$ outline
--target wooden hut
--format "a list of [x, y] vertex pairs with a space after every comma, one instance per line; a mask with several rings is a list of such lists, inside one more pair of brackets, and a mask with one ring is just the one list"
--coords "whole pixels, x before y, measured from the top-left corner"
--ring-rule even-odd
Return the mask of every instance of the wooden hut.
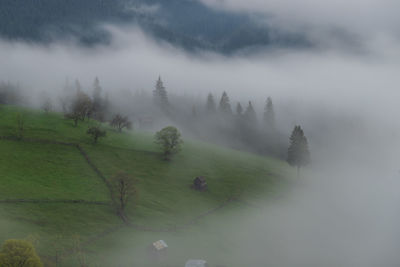
[[185, 265], [185, 267], [207, 267], [209, 266], [205, 260], [188, 260]]
[[195, 178], [193, 184], [193, 188], [198, 191], [206, 191], [208, 187], [206, 181], [205, 177], [204, 176], [200, 176]]

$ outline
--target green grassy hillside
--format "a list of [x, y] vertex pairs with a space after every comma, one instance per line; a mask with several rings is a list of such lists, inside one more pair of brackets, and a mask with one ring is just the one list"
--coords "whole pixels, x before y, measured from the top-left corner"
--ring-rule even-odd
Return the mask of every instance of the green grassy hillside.
[[[90, 266], [181, 266], [189, 258], [204, 258], [215, 264], [225, 261], [232, 266], [242, 257], [229, 250], [233, 241], [230, 233], [238, 232], [231, 214], [242, 214], [250, 207], [239, 201], [250, 202], [279, 193], [292, 172], [285, 163], [278, 160], [218, 147], [197, 141], [185, 140], [182, 152], [168, 162], [163, 160], [158, 149], [153, 142], [153, 134], [134, 131], [118, 133], [107, 126], [107, 136], [95, 146], [86, 134], [87, 126], [96, 122], [84, 122], [75, 127], [60, 114], [3, 106], [0, 110], [0, 137], [15, 137], [17, 126], [17, 114], [22, 114], [25, 123], [24, 138], [20, 140], [0, 139], [0, 241], [11, 238], [34, 237], [39, 254], [48, 266], [55, 266], [55, 255], [59, 255], [59, 266], [79, 266], [79, 257], [85, 257]], [[79, 144], [102, 174], [108, 178], [122, 170], [134, 177], [137, 193], [125, 209], [131, 225], [125, 224], [114, 210], [109, 190], [104, 182], [96, 173], [76, 147], [56, 142]], [[159, 261], [148, 260], [144, 252], [149, 243], [164, 238], [170, 245], [168, 257]], [[209, 187], [207, 192], [196, 192], [189, 187], [196, 176], [205, 176]], [[208, 216], [201, 216], [213, 209], [217, 209]], [[177, 229], [177, 231], [162, 232], [166, 229]], [[238, 201], [226, 202], [233, 197]], [[83, 253], [74, 253], [77, 248]], [[49, 139], [54, 142], [42, 142]]]

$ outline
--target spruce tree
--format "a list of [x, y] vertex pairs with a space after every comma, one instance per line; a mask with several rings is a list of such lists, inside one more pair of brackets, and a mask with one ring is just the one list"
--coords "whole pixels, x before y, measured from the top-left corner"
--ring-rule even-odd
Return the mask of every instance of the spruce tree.
[[243, 109], [240, 103], [240, 102], [237, 103], [236, 112], [238, 116], [242, 116], [243, 112]]
[[301, 127], [298, 125], [296, 126], [295, 126], [290, 137], [290, 144], [288, 149], [288, 153], [287, 162], [292, 166], [298, 167], [297, 168], [297, 177], [299, 177], [300, 168], [309, 164], [310, 162], [310, 153], [308, 147], [308, 142]]
[[166, 88], [165, 88], [161, 79], [161, 77], [159, 77], [156, 83], [155, 89], [153, 92], [154, 101], [155, 103], [159, 108], [165, 112], [169, 112], [170, 105], [168, 99]]
[[248, 106], [247, 106], [245, 111], [239, 120], [240, 122], [241, 131], [241, 135], [242, 141], [250, 146], [257, 145], [258, 147], [259, 143], [257, 142], [258, 136], [258, 129], [257, 118], [256, 113], [252, 105], [251, 101], [249, 101]]
[[230, 101], [228, 96], [226, 92], [224, 91], [221, 97], [221, 99], [219, 105], [219, 109], [222, 114], [228, 115], [232, 114], [231, 106], [230, 105]]
[[247, 121], [249, 123], [253, 125], [257, 122], [257, 118], [256, 113], [252, 105], [251, 101], [249, 101], [249, 103], [244, 114]]
[[206, 109], [209, 114], [213, 114], [216, 113], [216, 106], [213, 95], [210, 93], [209, 92], [207, 99]]
[[103, 109], [104, 105], [104, 101], [101, 95], [102, 93], [102, 89], [100, 85], [99, 79], [96, 76], [93, 86], [93, 111], [92, 109], [93, 117], [96, 119], [102, 121], [104, 120], [104, 111]]
[[247, 129], [246, 129], [247, 127], [244, 122], [243, 110], [242, 106], [239, 101], [236, 107], [235, 126], [235, 133], [237, 137], [241, 140], [245, 139], [246, 137]]
[[264, 122], [268, 130], [273, 130], [275, 126], [275, 117], [273, 105], [271, 97], [268, 97], [266, 103], [264, 111]]

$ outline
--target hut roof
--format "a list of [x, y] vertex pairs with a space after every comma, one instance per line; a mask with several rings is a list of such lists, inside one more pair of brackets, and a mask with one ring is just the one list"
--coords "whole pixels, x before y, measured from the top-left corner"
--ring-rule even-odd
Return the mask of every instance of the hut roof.
[[164, 240], [160, 240], [153, 243], [154, 248], [155, 248], [160, 251], [161, 250], [166, 249], [168, 246]]
[[185, 267], [205, 267], [207, 263], [205, 260], [195, 260], [191, 259], [186, 262]]
[[199, 176], [198, 178], [197, 176], [195, 180], [197, 180], [201, 182], [206, 182], [206, 180], [204, 176]]

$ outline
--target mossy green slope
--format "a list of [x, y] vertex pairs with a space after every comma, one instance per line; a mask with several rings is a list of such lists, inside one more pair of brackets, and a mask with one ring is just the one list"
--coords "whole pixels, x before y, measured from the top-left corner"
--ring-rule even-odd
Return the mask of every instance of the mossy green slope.
[[[6, 199], [46, 199], [51, 200], [64, 199], [94, 201], [107, 203], [111, 201], [108, 189], [75, 147], [58, 144], [34, 143], [34, 139], [79, 143], [100, 171], [108, 178], [121, 170], [135, 177], [136, 195], [127, 206], [127, 215], [133, 224], [157, 228], [182, 226], [200, 214], [214, 208], [232, 197], [239, 197], [247, 200], [270, 195], [280, 191], [291, 171], [284, 162], [271, 158], [267, 158], [215, 146], [196, 141], [186, 140], [181, 153], [168, 162], [163, 160], [158, 149], [154, 144], [152, 134], [133, 131], [121, 133], [115, 132], [107, 126], [107, 136], [95, 146], [86, 134], [87, 127], [98, 122], [83, 122], [74, 128], [72, 121], [67, 120], [60, 114], [3, 106], [0, 110], [0, 136], [15, 136], [17, 114], [22, 114], [25, 123], [24, 138], [20, 141], [0, 140], [0, 201]], [[111, 205], [99, 205], [64, 203], [0, 203], [0, 241], [10, 238], [23, 238], [30, 234], [38, 234], [38, 252], [49, 265], [54, 264], [55, 250], [63, 251], [66, 256], [63, 263], [74, 265], [74, 255], [69, 250], [76, 245], [77, 235], [82, 243], [92, 248], [91, 252], [96, 255], [110, 249], [103, 245], [101, 239], [94, 239], [111, 229], [124, 228], [115, 234], [120, 235], [121, 231], [138, 237], [135, 247], [145, 247], [155, 234], [147, 234], [124, 226]], [[206, 176], [209, 190], [203, 193], [192, 190], [190, 186], [195, 176]], [[115, 241], [112, 234], [105, 237]]]

